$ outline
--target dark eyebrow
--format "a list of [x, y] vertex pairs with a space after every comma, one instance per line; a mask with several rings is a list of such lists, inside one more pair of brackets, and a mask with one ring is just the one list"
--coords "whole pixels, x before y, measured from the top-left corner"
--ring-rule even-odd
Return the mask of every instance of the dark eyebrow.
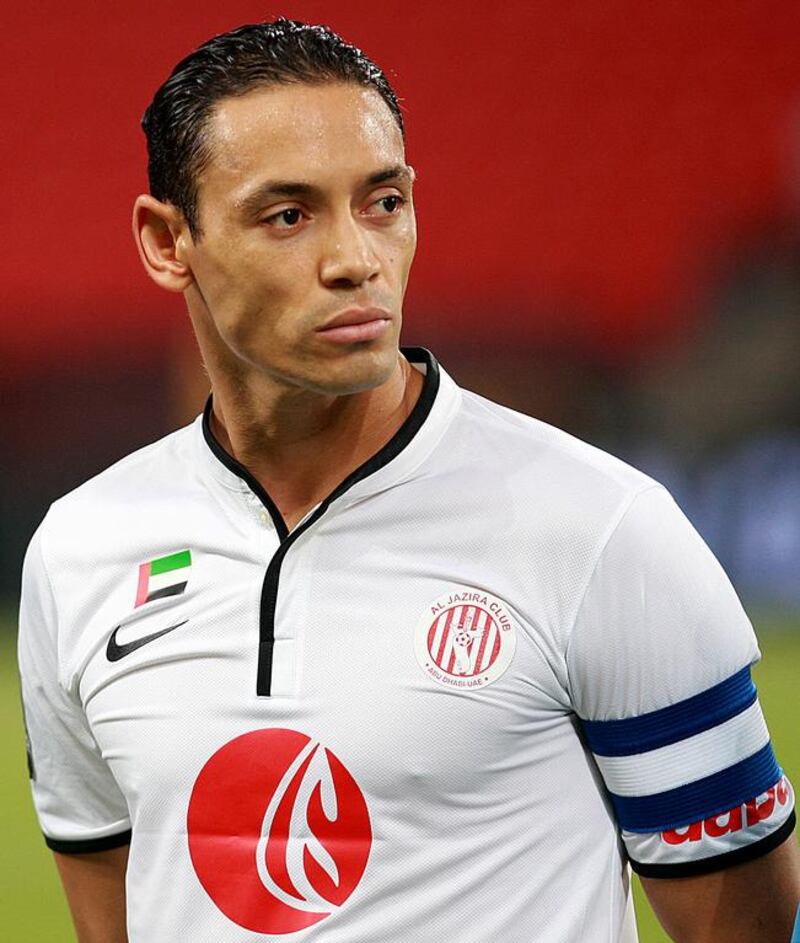
[[402, 164], [398, 164], [375, 173], [369, 176], [366, 181], [367, 184], [372, 186], [392, 180], [402, 180], [409, 181], [413, 178], [409, 166]]
[[[265, 181], [236, 202], [237, 207], [245, 214], [257, 213], [268, 201], [276, 199], [290, 199], [298, 197], [314, 198], [321, 199], [322, 193], [320, 188], [312, 184], [293, 181]], [[374, 186], [393, 180], [411, 181], [412, 177], [411, 169], [402, 163], [385, 168], [370, 175], [364, 181], [365, 186]]]
[[246, 214], [258, 212], [266, 202], [276, 199], [290, 199], [296, 197], [314, 197], [320, 194], [319, 188], [306, 183], [287, 181], [268, 181], [258, 186], [244, 197], [236, 201], [236, 206]]

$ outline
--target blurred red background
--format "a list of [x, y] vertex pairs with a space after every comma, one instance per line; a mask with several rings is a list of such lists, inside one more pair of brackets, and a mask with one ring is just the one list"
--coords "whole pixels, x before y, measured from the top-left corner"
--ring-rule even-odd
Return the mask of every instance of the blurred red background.
[[180, 304], [151, 287], [140, 268], [128, 230], [132, 198], [146, 186], [144, 140], [137, 123], [153, 92], [179, 58], [214, 33], [277, 13], [327, 23], [364, 48], [389, 72], [406, 106], [410, 162], [417, 164], [421, 243], [408, 301], [409, 339], [458, 347], [578, 345], [592, 356], [625, 362], [674, 337], [691, 323], [715, 269], [768, 229], [773, 240], [793, 231], [796, 121], [800, 80], [800, 4], [722, 0], [642, 4], [634, 0], [449, 3], [288, 2], [273, 11], [254, 2], [109, 4], [78, 0], [14, 5], [4, 12], [2, 59], [6, 144], [0, 155], [6, 203], [2, 218], [4, 370], [6, 377], [69, 358], [138, 357], [162, 347], [171, 325], [184, 332]]
[[527, 0], [493, 4], [290, 0], [272, 7], [251, 0], [100, 3], [96, 0], [34, 1], [4, 9], [0, 53], [5, 137], [0, 156], [4, 203], [0, 226], [3, 273], [0, 301], [0, 390], [6, 446], [0, 468], [0, 595], [16, 593], [22, 549], [50, 501], [109, 464], [195, 415], [208, 392], [181, 299], [156, 290], [140, 267], [130, 234], [131, 202], [146, 186], [146, 153], [139, 117], [177, 60], [215, 33], [280, 14], [331, 25], [384, 66], [405, 104], [409, 158], [416, 168], [420, 244], [407, 302], [405, 342], [429, 345], [459, 382], [616, 452], [667, 484], [746, 594], [800, 607], [796, 560], [800, 559], [800, 118], [800, 5], [794, 0], [662, 0]]

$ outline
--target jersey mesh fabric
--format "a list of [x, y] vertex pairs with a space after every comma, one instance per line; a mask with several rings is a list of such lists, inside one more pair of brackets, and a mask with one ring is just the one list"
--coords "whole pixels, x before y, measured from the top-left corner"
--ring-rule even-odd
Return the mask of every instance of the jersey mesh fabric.
[[[633, 940], [626, 861], [612, 802], [578, 720], [604, 722], [671, 705], [711, 687], [750, 664], [758, 654], [751, 630], [725, 577], [660, 487], [622, 462], [543, 424], [461, 391], [443, 372], [435, 401], [418, 431], [395, 457], [321, 507], [283, 550], [273, 522], [242, 478], [208, 449], [200, 422], [121, 462], [53, 507], [29, 553], [19, 654], [37, 778], [33, 795], [48, 836], [67, 841], [133, 825], [128, 881], [130, 943], [190, 939], [199, 943], [243, 943], [261, 939], [364, 943], [433, 943], [446, 934], [462, 943], [553, 941], [612, 943]], [[267, 900], [254, 852], [237, 871], [204, 872], [192, 809], [208, 769], [223, 769], [232, 744], [255, 734], [254, 743], [319, 743], [352, 776], [369, 816], [365, 868], [348, 899], [299, 933], [263, 931], [278, 911], [291, 922], [293, 908]], [[448, 686], [436, 680], [420, 654], [435, 613], [467, 593], [488, 611], [503, 611], [516, 644], [506, 669]], [[262, 750], [221, 779], [220, 821], [235, 822], [241, 808], [262, 810], [242, 826], [253, 846], [275, 789], [270, 750]], [[141, 564], [188, 550], [192, 559], [175, 594], [136, 606]], [[274, 627], [269, 697], [257, 694], [256, 680], [266, 624]], [[219, 851], [223, 856], [247, 836], [226, 824]], [[314, 847], [311, 836], [290, 830], [280, 848]], [[273, 599], [264, 596], [265, 574], [281, 552]], [[51, 604], [38, 546], [43, 541], [57, 613]], [[117, 627], [123, 658], [107, 658], [109, 636]], [[65, 706], [79, 737], [66, 735], [59, 715]], [[671, 853], [692, 858], [692, 847], [675, 844]]]
[[[61, 670], [64, 660], [58, 633], [59, 621], [42, 552], [40, 530], [29, 546], [23, 573], [19, 657], [26, 725], [29, 738], [33, 738], [37, 748], [31, 757], [33, 797], [45, 835], [64, 839], [68, 842], [102, 839], [126, 832], [130, 827], [127, 804], [101, 754], [75, 691], [66, 680]], [[80, 797], [80, 802], [71, 802], [72, 797]]]

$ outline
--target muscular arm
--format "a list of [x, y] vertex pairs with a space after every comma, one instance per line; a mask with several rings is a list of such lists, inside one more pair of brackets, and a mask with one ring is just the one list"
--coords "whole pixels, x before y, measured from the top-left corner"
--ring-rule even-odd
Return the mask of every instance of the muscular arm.
[[772, 852], [752, 861], [703, 876], [670, 879], [641, 878], [641, 883], [657, 916], [670, 937], [677, 943], [789, 943], [800, 894], [800, 858], [796, 839], [793, 835]]
[[128, 846], [100, 852], [83, 854], [54, 854], [55, 859], [74, 922], [79, 943], [127, 943], [125, 895], [125, 874], [128, 857]]

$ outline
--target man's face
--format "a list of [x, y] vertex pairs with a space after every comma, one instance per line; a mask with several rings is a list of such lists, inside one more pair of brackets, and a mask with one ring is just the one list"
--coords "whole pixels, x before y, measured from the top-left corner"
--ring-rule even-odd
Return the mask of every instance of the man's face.
[[217, 107], [210, 122], [211, 161], [198, 177], [200, 239], [183, 239], [183, 255], [195, 278], [186, 295], [205, 357], [242, 381], [261, 373], [290, 386], [337, 395], [371, 388], [385, 381], [396, 366], [402, 302], [417, 240], [411, 196], [412, 173], [406, 164], [401, 134], [386, 104], [376, 91], [353, 84], [338, 83], [319, 85], [294, 84], [255, 90], [239, 98], [224, 99]]

